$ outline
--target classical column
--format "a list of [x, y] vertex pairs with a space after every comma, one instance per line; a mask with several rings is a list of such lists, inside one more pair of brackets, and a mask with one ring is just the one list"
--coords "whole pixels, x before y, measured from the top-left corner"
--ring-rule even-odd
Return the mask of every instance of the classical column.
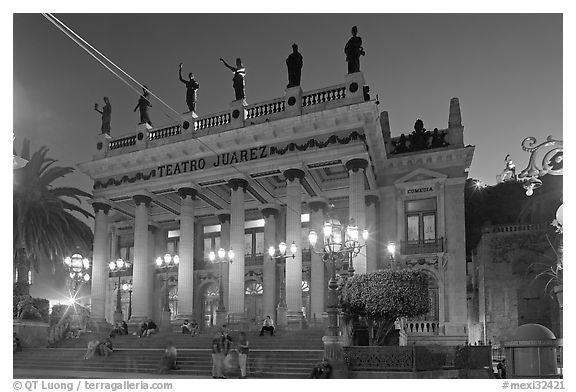
[[377, 242], [378, 234], [377, 217], [376, 204], [378, 201], [378, 196], [374, 194], [369, 194], [365, 196], [366, 212], [366, 228], [369, 234], [368, 238], [366, 241], [366, 260], [367, 272], [373, 272], [379, 269], [378, 253]]
[[178, 319], [193, 319], [193, 293], [194, 271], [193, 267], [194, 251], [194, 216], [195, 200], [198, 190], [187, 187], [178, 189], [178, 193], [181, 198], [180, 225], [180, 237], [178, 253], [180, 260], [178, 268]]
[[287, 181], [286, 192], [286, 244], [289, 250], [292, 243], [296, 243], [297, 251], [294, 258], [286, 259], [286, 299], [288, 323], [295, 323], [300, 324], [303, 316], [302, 311], [302, 255], [301, 232], [301, 181], [304, 176], [304, 172], [299, 169], [288, 169], [283, 173]]
[[[230, 219], [231, 215], [229, 210], [219, 210], [216, 214], [220, 223], [221, 227], [220, 236], [220, 247], [227, 251], [230, 249]], [[222, 283], [224, 295], [223, 297], [224, 305], [225, 309], [229, 309], [229, 300], [228, 296], [229, 290], [229, 262], [225, 262], [222, 266]], [[218, 249], [213, 249], [217, 253]]]
[[150, 260], [154, 262], [151, 268], [151, 273], [153, 277], [153, 283], [157, 285], [155, 286], [157, 289], [152, 291], [151, 303], [155, 311], [155, 315], [153, 316], [153, 320], [161, 320], [161, 330], [169, 330], [171, 321], [171, 316], [170, 312], [166, 312], [164, 304], [166, 296], [165, 289], [165, 274], [163, 273], [157, 274], [155, 262], [156, 257], [163, 257], [167, 252], [167, 230], [162, 228], [149, 225], [149, 250]]
[[[345, 166], [349, 173], [349, 218], [354, 220], [359, 230], [359, 241], [361, 246], [365, 244], [362, 235], [363, 230], [366, 229], [365, 212], [365, 177], [364, 173], [368, 163], [365, 159], [357, 158], [348, 161]], [[366, 257], [366, 249], [361, 249], [360, 253], [354, 258], [353, 263], [354, 269], [357, 274], [363, 274], [367, 272]]]
[[231, 189], [231, 206], [230, 229], [230, 246], [233, 250], [234, 254], [234, 259], [229, 268], [229, 306], [228, 311], [237, 315], [239, 319], [243, 319], [244, 309], [245, 279], [244, 246], [245, 242], [245, 218], [244, 201], [245, 193], [248, 182], [244, 179], [232, 179], [228, 181]]
[[[311, 251], [311, 303], [311, 319], [317, 323], [323, 321], [323, 316], [326, 310], [325, 305], [325, 292], [326, 288], [325, 277], [325, 267], [321, 255]], [[323, 227], [325, 218], [325, 214], [328, 204], [326, 199], [322, 198], [314, 198], [308, 201], [308, 206], [310, 209], [310, 229], [316, 232], [318, 236], [317, 243], [322, 245], [324, 240], [323, 233]]]
[[136, 205], [135, 213], [134, 236], [134, 255], [133, 278], [132, 315], [130, 321], [133, 323], [140, 323], [149, 317], [152, 311], [150, 300], [151, 282], [151, 268], [152, 264], [148, 252], [148, 211], [151, 198], [145, 195], [135, 195], [133, 199]]
[[91, 295], [91, 321], [94, 327], [98, 328], [106, 323], [105, 318], [105, 313], [106, 295], [108, 284], [108, 263], [109, 249], [107, 249], [108, 241], [107, 237], [108, 229], [108, 214], [111, 208], [108, 204], [101, 202], [93, 202], [92, 206], [95, 212], [94, 245], [93, 255]]
[[260, 209], [265, 221], [264, 230], [264, 252], [263, 275], [263, 316], [269, 315], [274, 318], [274, 313], [277, 302], [276, 295], [276, 260], [270, 257], [268, 250], [271, 246], [276, 249], [278, 246], [276, 225], [279, 212], [279, 208], [278, 206], [267, 204]]

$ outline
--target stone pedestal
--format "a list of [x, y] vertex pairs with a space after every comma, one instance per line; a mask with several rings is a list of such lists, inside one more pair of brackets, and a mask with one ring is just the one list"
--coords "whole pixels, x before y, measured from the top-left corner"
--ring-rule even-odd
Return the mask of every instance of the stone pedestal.
[[365, 84], [363, 72], [357, 72], [355, 73], [345, 75], [346, 91], [346, 100], [350, 103], [357, 103], [364, 102], [364, 95], [363, 88]]
[[277, 310], [277, 314], [276, 327], [279, 329], [287, 329], [288, 324], [287, 317], [287, 307], [285, 306], [278, 305]]
[[198, 116], [194, 111], [190, 111], [182, 114], [182, 127], [183, 131], [187, 131], [191, 132], [194, 131], [194, 125], [195, 121], [198, 117]]
[[171, 332], [172, 329], [171, 324], [171, 312], [169, 311], [164, 310], [161, 314], [161, 317], [160, 332], [166, 333], [164, 332]]
[[330, 378], [340, 379], [344, 379], [348, 378], [348, 369], [344, 359], [343, 343], [340, 336], [324, 336], [322, 339], [324, 346], [324, 358], [328, 360], [328, 361], [332, 367], [332, 372]]
[[247, 102], [243, 99], [241, 100], [236, 100], [231, 102], [230, 105], [231, 116], [230, 123], [231, 128], [244, 127], [244, 120], [246, 117], [246, 111], [245, 106], [247, 106]]
[[301, 311], [294, 311], [288, 310], [286, 315], [287, 323], [287, 329], [299, 330], [303, 328], [304, 318], [303, 312]]
[[300, 86], [291, 87], [286, 89], [286, 107], [285, 112], [291, 116], [299, 116], [302, 112], [302, 90]]

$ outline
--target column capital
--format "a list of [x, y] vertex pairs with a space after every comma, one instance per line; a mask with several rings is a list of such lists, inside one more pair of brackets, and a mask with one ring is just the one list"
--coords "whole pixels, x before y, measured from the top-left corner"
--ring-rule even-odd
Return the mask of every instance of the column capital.
[[290, 182], [294, 181], [296, 179], [302, 180], [304, 178], [305, 174], [303, 170], [295, 168], [291, 168], [284, 171], [284, 175], [286, 179]]
[[271, 216], [276, 217], [277, 217], [280, 211], [280, 206], [279, 206], [275, 204], [266, 204], [262, 206], [261, 206], [260, 210], [264, 218], [267, 219]]
[[220, 223], [223, 224], [230, 221], [231, 214], [229, 210], [217, 210], [215, 213]]
[[198, 194], [198, 190], [194, 188], [190, 187], [180, 187], [177, 192], [181, 199], [185, 199], [189, 197], [193, 200], [195, 199]]
[[237, 190], [241, 187], [245, 193], [247, 186], [248, 188], [248, 181], [244, 179], [240, 178], [233, 178], [228, 181], [228, 184], [232, 190], [236, 191]]
[[133, 199], [136, 205], [137, 206], [138, 206], [142, 203], [144, 203], [146, 207], [149, 207], [151, 200], [152, 200], [150, 196], [138, 194], [133, 196]]
[[346, 162], [345, 166], [348, 171], [351, 171], [356, 172], [361, 169], [365, 170], [368, 165], [368, 161], [366, 159], [360, 158], [354, 158]]
[[328, 200], [322, 197], [316, 197], [308, 200], [307, 204], [310, 209], [314, 212], [317, 212], [321, 210], [326, 211], [328, 207]]
[[97, 201], [92, 203], [92, 206], [96, 215], [99, 211], [103, 211], [105, 213], [103, 214], [108, 214], [111, 208], [111, 205], [102, 201]]
[[366, 195], [365, 196], [365, 202], [366, 206], [376, 205], [380, 197], [374, 194], [368, 194]]

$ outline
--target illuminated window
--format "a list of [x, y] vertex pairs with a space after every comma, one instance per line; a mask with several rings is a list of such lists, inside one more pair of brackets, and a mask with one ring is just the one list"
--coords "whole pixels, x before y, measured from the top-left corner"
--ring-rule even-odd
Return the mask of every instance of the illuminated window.
[[261, 283], [255, 282], [250, 282], [246, 287], [245, 294], [248, 295], [256, 295], [263, 294], [263, 288]]
[[435, 242], [437, 237], [436, 228], [436, 198], [427, 198], [429, 199], [414, 200], [406, 201], [406, 239], [408, 243], [420, 243]]

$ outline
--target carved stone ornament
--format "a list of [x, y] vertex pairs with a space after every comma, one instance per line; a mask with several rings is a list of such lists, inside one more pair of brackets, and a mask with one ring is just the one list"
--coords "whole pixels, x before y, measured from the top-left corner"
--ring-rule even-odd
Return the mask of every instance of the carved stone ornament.
[[218, 219], [221, 224], [226, 224], [224, 223], [230, 222], [231, 213], [222, 213], [217, 215]]
[[327, 203], [323, 201], [319, 200], [314, 200], [316, 201], [311, 201], [307, 203], [309, 208], [314, 212], [316, 212], [321, 211], [319, 210], [326, 211], [327, 209]]
[[192, 200], [194, 200], [198, 194], [198, 191], [196, 189], [189, 187], [183, 187], [178, 189], [178, 193], [181, 199], [185, 199], [190, 196]]
[[376, 205], [379, 199], [378, 196], [374, 195], [366, 195], [365, 198], [365, 202], [366, 206]]
[[239, 178], [237, 179], [229, 179], [228, 184], [232, 190], [237, 191], [240, 187], [245, 193], [247, 186], [248, 188], [248, 181], [244, 179]]
[[443, 260], [443, 255], [439, 257], [438, 255], [433, 255], [429, 256], [413, 258], [407, 258], [406, 261], [406, 265], [411, 266], [433, 266], [434, 268], [438, 268], [439, 260], [441, 257]]
[[354, 158], [356, 159], [352, 159], [347, 162], [346, 162], [345, 166], [348, 171], [352, 170], [350, 171], [356, 172], [361, 169], [365, 170], [368, 165], [368, 161], [364, 159], [360, 158]]
[[105, 213], [103, 214], [108, 214], [111, 208], [112, 207], [108, 204], [100, 202], [95, 202], [91, 204], [96, 214], [97, 213], [100, 211], [102, 211]]
[[267, 207], [266, 208], [262, 208], [261, 212], [264, 218], [267, 219], [272, 216], [275, 217], [277, 217], [279, 213], [279, 211], [277, 208]]
[[300, 181], [304, 178], [305, 174], [303, 170], [297, 169], [287, 169], [284, 173], [285, 178], [290, 182], [294, 181], [295, 179], [299, 179]]
[[145, 195], [135, 195], [134, 194], [133, 199], [135, 203], [137, 207], [138, 206], [142, 203], [144, 203], [146, 207], [149, 207], [151, 200], [151, 199], [149, 196]]

